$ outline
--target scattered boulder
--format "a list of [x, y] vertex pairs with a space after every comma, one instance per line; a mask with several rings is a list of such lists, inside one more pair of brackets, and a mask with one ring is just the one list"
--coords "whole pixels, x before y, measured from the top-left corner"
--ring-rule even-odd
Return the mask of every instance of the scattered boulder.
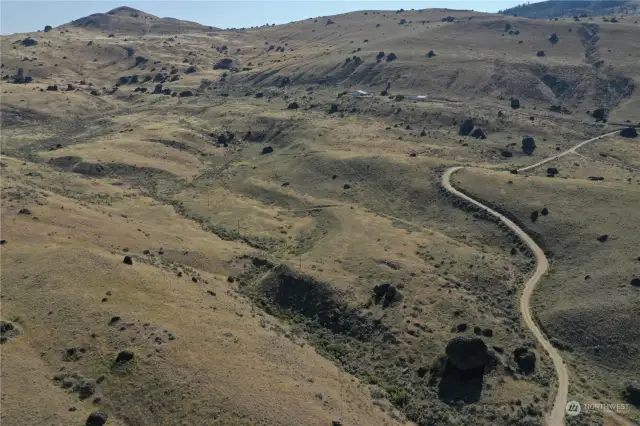
[[56, 85], [50, 85], [48, 86], [47, 86], [46, 90], [49, 91], [58, 91], [58, 86]]
[[18, 68], [18, 70], [16, 74], [11, 78], [11, 82], [18, 84], [23, 84], [32, 82], [32, 77], [24, 75], [24, 69], [22, 68]]
[[101, 176], [105, 175], [108, 171], [106, 167], [100, 163], [80, 162], [72, 166], [72, 172], [88, 176]]
[[550, 167], [546, 169], [547, 177], [555, 177], [559, 172], [557, 168], [553, 167]]
[[268, 154], [273, 152], [274, 151], [272, 147], [271, 146], [267, 146], [262, 149], [261, 154]]
[[397, 56], [393, 53], [389, 53], [391, 54], [387, 55], [387, 59], [386, 60], [387, 62], [391, 62], [397, 59]]
[[535, 353], [532, 352], [526, 348], [521, 347], [514, 350], [514, 359], [518, 366], [521, 372], [525, 374], [530, 374], [535, 371], [536, 357]]
[[134, 353], [130, 351], [125, 350], [118, 353], [118, 354], [115, 361], [116, 364], [120, 364], [128, 362], [134, 359]]
[[484, 341], [477, 337], [473, 337], [457, 336], [448, 343], [445, 351], [448, 357], [448, 361], [459, 370], [466, 371], [484, 367], [490, 362], [491, 358], [486, 345]]
[[325, 26], [334, 24], [335, 22], [329, 18], [328, 18], [326, 22]]
[[632, 127], [628, 127], [620, 131], [620, 136], [628, 138], [634, 138], [638, 136], [638, 134], [636, 128]]
[[73, 85], [72, 84], [68, 84], [67, 87], [67, 91], [73, 91], [75, 89]]
[[511, 103], [511, 107], [514, 109], [520, 108], [520, 103], [519, 99], [515, 98], [512, 98], [510, 102]]
[[606, 242], [608, 240], [609, 236], [606, 234], [605, 234], [597, 237], [597, 240], [602, 243]]
[[128, 256], [124, 256], [123, 263], [127, 265], [133, 265], [133, 262], [131, 257], [127, 255]]
[[299, 108], [299, 104], [297, 102], [293, 102], [288, 105], [287, 109], [297, 109]]
[[534, 138], [530, 137], [531, 136], [527, 136], [522, 139], [522, 149], [524, 153], [528, 155], [532, 155], [536, 147], [535, 141]]
[[559, 38], [556, 33], [552, 33], [550, 37], [549, 36], [549, 40], [552, 44], [556, 44], [559, 40]]
[[561, 105], [557, 105], [555, 104], [550, 106], [550, 111], [559, 113], [570, 114], [571, 112], [565, 107]]
[[78, 393], [80, 399], [86, 399], [92, 396], [95, 392], [96, 386], [96, 382], [91, 379], [80, 378], [74, 386], [73, 390]]
[[152, 93], [155, 94], [161, 94], [163, 90], [163, 85], [161, 84], [156, 84]]
[[380, 303], [382, 300], [382, 307], [386, 308], [390, 306], [395, 302], [403, 297], [394, 286], [389, 283], [383, 283], [385, 284], [376, 285], [373, 289], [374, 295], [374, 299], [375, 303]]
[[229, 58], [225, 58], [221, 60], [214, 64], [213, 69], [215, 70], [222, 69], [227, 70], [231, 70], [235, 68], [234, 65], [233, 60]]
[[100, 411], [96, 411], [96, 412], [91, 413], [88, 417], [86, 421], [85, 426], [103, 426], [107, 422], [108, 416], [106, 413]]
[[636, 278], [638, 277], [631, 279], [630, 284], [634, 287], [640, 287], [640, 278]]
[[189, 90], [187, 90], [179, 93], [179, 97], [189, 97], [194, 96], [193, 92]]
[[470, 136], [475, 138], [478, 139], [486, 139], [486, 135], [482, 129], [477, 127], [473, 130], [473, 131]]
[[598, 176], [590, 176], [587, 178], [591, 181], [604, 181], [604, 177]]
[[544, 57], [546, 55], [544, 51], [542, 50], [540, 50], [536, 52], [536, 56], [540, 57]]
[[403, 25], [407, 24], [407, 20], [403, 18], [399, 21], [399, 25]]
[[607, 110], [604, 108], [598, 108], [592, 112], [591, 115], [598, 121], [602, 121], [606, 119], [607, 117]]
[[636, 407], [640, 407], [640, 383], [636, 382], [637, 383], [628, 383], [623, 393], [623, 397], [627, 402]]
[[532, 223], [535, 223], [537, 220], [539, 216], [539, 212], [537, 211], [533, 211], [530, 216]]
[[0, 333], [4, 333], [3, 334], [13, 330], [14, 329], [14, 325], [10, 322], [2, 321], [0, 321]]
[[501, 156], [506, 158], [510, 158], [513, 157], [513, 153], [510, 151], [502, 150], [501, 152]]
[[435, 52], [432, 50], [431, 50], [425, 55], [429, 58], [436, 56]]
[[100, 96], [100, 92], [99, 92], [96, 90], [91, 90], [90, 93], [92, 96]]
[[34, 46], [38, 44], [38, 41], [29, 37], [27, 37], [20, 42], [22, 45], [27, 47]]
[[18, 214], [25, 215], [30, 215], [32, 214], [31, 210], [24, 208], [19, 210]]
[[185, 74], [189, 74], [197, 72], [197, 68], [194, 66], [190, 66], [185, 70]]
[[545, 207], [541, 210], [541, 214], [544, 216], [547, 216], [549, 212], [547, 208]]
[[381, 51], [376, 55], [376, 59], [378, 63], [379, 62], [385, 57], [385, 53]]
[[473, 120], [472, 119], [468, 119], [463, 122], [464, 123], [460, 126], [459, 133], [462, 136], [466, 136], [470, 135], [474, 128]]

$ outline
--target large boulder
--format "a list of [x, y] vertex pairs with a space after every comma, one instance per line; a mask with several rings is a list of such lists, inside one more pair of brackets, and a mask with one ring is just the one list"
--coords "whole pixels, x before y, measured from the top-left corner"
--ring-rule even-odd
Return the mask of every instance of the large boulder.
[[451, 340], [446, 347], [446, 352], [449, 362], [458, 369], [462, 371], [466, 371], [485, 367], [491, 360], [491, 356], [484, 341], [477, 337], [470, 337], [460, 336]]
[[520, 103], [519, 99], [515, 98], [512, 98], [510, 102], [511, 103], [511, 107], [515, 109], [520, 108]]
[[37, 45], [38, 43], [38, 41], [29, 37], [27, 37], [21, 41], [21, 44], [28, 47]]
[[125, 350], [118, 353], [118, 354], [115, 361], [116, 364], [122, 364], [130, 361], [134, 359], [134, 353], [130, 351]]
[[470, 135], [474, 128], [473, 120], [472, 119], [468, 119], [463, 122], [464, 123], [460, 126], [459, 133], [462, 136], [466, 136]]
[[85, 426], [102, 426], [107, 422], [108, 416], [105, 412], [97, 411], [90, 414], [86, 421]]
[[229, 58], [225, 58], [215, 63], [213, 67], [214, 70], [224, 69], [225, 70], [231, 70], [235, 68], [234, 65], [233, 60]]
[[591, 113], [591, 114], [597, 121], [601, 121], [607, 118], [607, 110], [604, 108], [598, 108]]
[[524, 153], [528, 155], [532, 155], [536, 147], [535, 141], [532, 137], [528, 136], [527, 136], [522, 139], [522, 149]]
[[634, 406], [640, 408], [640, 382], [634, 383], [628, 383], [623, 394], [624, 399], [629, 403]]
[[519, 347], [514, 352], [514, 359], [518, 366], [521, 372], [525, 374], [530, 374], [535, 371], [536, 357], [535, 353], [524, 347]]
[[622, 130], [621, 129], [620, 136], [628, 138], [634, 138], [638, 136], [637, 130], [633, 127], [629, 127]]
[[486, 139], [486, 135], [482, 129], [478, 127], [476, 127], [473, 131], [470, 136], [473, 137], [477, 139]]
[[374, 296], [374, 300], [376, 304], [382, 301], [383, 308], [389, 307], [391, 305], [396, 301], [401, 299], [402, 295], [398, 291], [395, 286], [389, 283], [385, 283], [383, 284], [377, 285], [373, 288]]

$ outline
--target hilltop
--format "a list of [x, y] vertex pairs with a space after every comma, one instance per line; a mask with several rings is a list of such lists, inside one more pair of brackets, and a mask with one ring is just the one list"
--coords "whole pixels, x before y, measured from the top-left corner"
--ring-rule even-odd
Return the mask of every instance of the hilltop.
[[[534, 314], [570, 366], [570, 397], [615, 402], [633, 401], [634, 387], [625, 380], [637, 374], [637, 318], [628, 315], [637, 297], [637, 233], [632, 232], [636, 211], [639, 157], [632, 126], [639, 126], [640, 27], [632, 17], [605, 21], [544, 20], [444, 9], [354, 12], [250, 29], [221, 30], [123, 7], [38, 32], [2, 37], [1, 86], [3, 424], [82, 424], [94, 412], [107, 413], [109, 425], [139, 424], [324, 425], [541, 425], [554, 400], [556, 381], [554, 365], [523, 322], [519, 308], [521, 289], [536, 265], [533, 253], [516, 237], [481, 212], [447, 195], [441, 185], [442, 172], [453, 165], [474, 166], [455, 177], [456, 185], [519, 220], [548, 253], [551, 269], [534, 297]], [[612, 136], [549, 165], [557, 170], [509, 173], [609, 131]], [[581, 425], [600, 424], [600, 413], [582, 415]], [[588, 285], [589, 297], [580, 297], [581, 285]], [[623, 308], [608, 315], [613, 300]], [[581, 303], [564, 300], [565, 290]], [[624, 415], [637, 421], [637, 408]]]
[[603, 1], [581, 0], [551, 0], [547, 1], [523, 4], [498, 12], [507, 15], [536, 19], [561, 18], [587, 18], [591, 16], [603, 16], [607, 15], [616, 17], [621, 16], [638, 16], [640, 13], [640, 3], [635, 0], [607, 0]]
[[[204, 32], [219, 31], [219, 29], [209, 26], [205, 26], [195, 22], [180, 20], [173, 18], [160, 18], [133, 8], [123, 6], [111, 10], [106, 13], [98, 13], [74, 20], [69, 25], [75, 27], [107, 31], [111, 33], [137, 35], [153, 33], [154, 34], [176, 34], [188, 32]], [[62, 25], [62, 30], [66, 27]]]

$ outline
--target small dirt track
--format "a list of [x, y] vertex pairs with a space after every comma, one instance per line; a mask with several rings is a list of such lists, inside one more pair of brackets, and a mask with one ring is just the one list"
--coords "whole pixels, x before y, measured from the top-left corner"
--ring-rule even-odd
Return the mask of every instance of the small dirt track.
[[[553, 407], [546, 419], [546, 424], [550, 426], [563, 426], [568, 395], [568, 372], [560, 354], [553, 346], [534, 321], [530, 306], [531, 296], [537, 284], [548, 269], [548, 261], [543, 251], [527, 233], [516, 224], [498, 212], [454, 188], [450, 181], [452, 174], [465, 167], [460, 166], [447, 169], [442, 177], [442, 185], [448, 192], [481, 208], [499, 219], [514, 232], [534, 252], [536, 259], [536, 269], [525, 285], [520, 301], [520, 309], [525, 323], [537, 340], [544, 348], [552, 360], [558, 377], [558, 387]], [[585, 141], [559, 154], [518, 170], [520, 172], [530, 170], [570, 153], [575, 152], [579, 148], [589, 143], [617, 133], [618, 130]]]

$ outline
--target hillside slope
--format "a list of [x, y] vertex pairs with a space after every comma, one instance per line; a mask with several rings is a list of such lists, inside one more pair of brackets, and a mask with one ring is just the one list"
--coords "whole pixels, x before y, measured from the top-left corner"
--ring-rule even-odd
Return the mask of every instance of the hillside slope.
[[[553, 402], [556, 377], [549, 358], [524, 325], [518, 309], [519, 293], [535, 262], [530, 252], [495, 222], [446, 195], [440, 185], [443, 170], [464, 163], [501, 172], [533, 163], [582, 140], [638, 122], [640, 27], [630, 22], [537, 21], [462, 10], [364, 11], [255, 29], [219, 31], [156, 17], [128, 8], [117, 8], [114, 13], [84, 18], [51, 31], [2, 37], [2, 275], [3, 319], [15, 328], [3, 333], [3, 381], [3, 424], [81, 423], [92, 411], [105, 410], [111, 424], [384, 424], [540, 425]], [[635, 179], [636, 151], [618, 140], [596, 173], [608, 179]], [[573, 395], [603, 382], [588, 373]], [[542, 184], [526, 197], [552, 196]], [[530, 152], [521, 147], [526, 135], [536, 139]], [[583, 416], [583, 424], [598, 424], [598, 413]], [[115, 361], [120, 351], [132, 351], [134, 359]], [[544, 312], [562, 296], [551, 291]], [[586, 182], [590, 171], [583, 167], [575, 178]], [[621, 383], [617, 377], [606, 390], [618, 392]], [[487, 198], [502, 187], [489, 185]]]

